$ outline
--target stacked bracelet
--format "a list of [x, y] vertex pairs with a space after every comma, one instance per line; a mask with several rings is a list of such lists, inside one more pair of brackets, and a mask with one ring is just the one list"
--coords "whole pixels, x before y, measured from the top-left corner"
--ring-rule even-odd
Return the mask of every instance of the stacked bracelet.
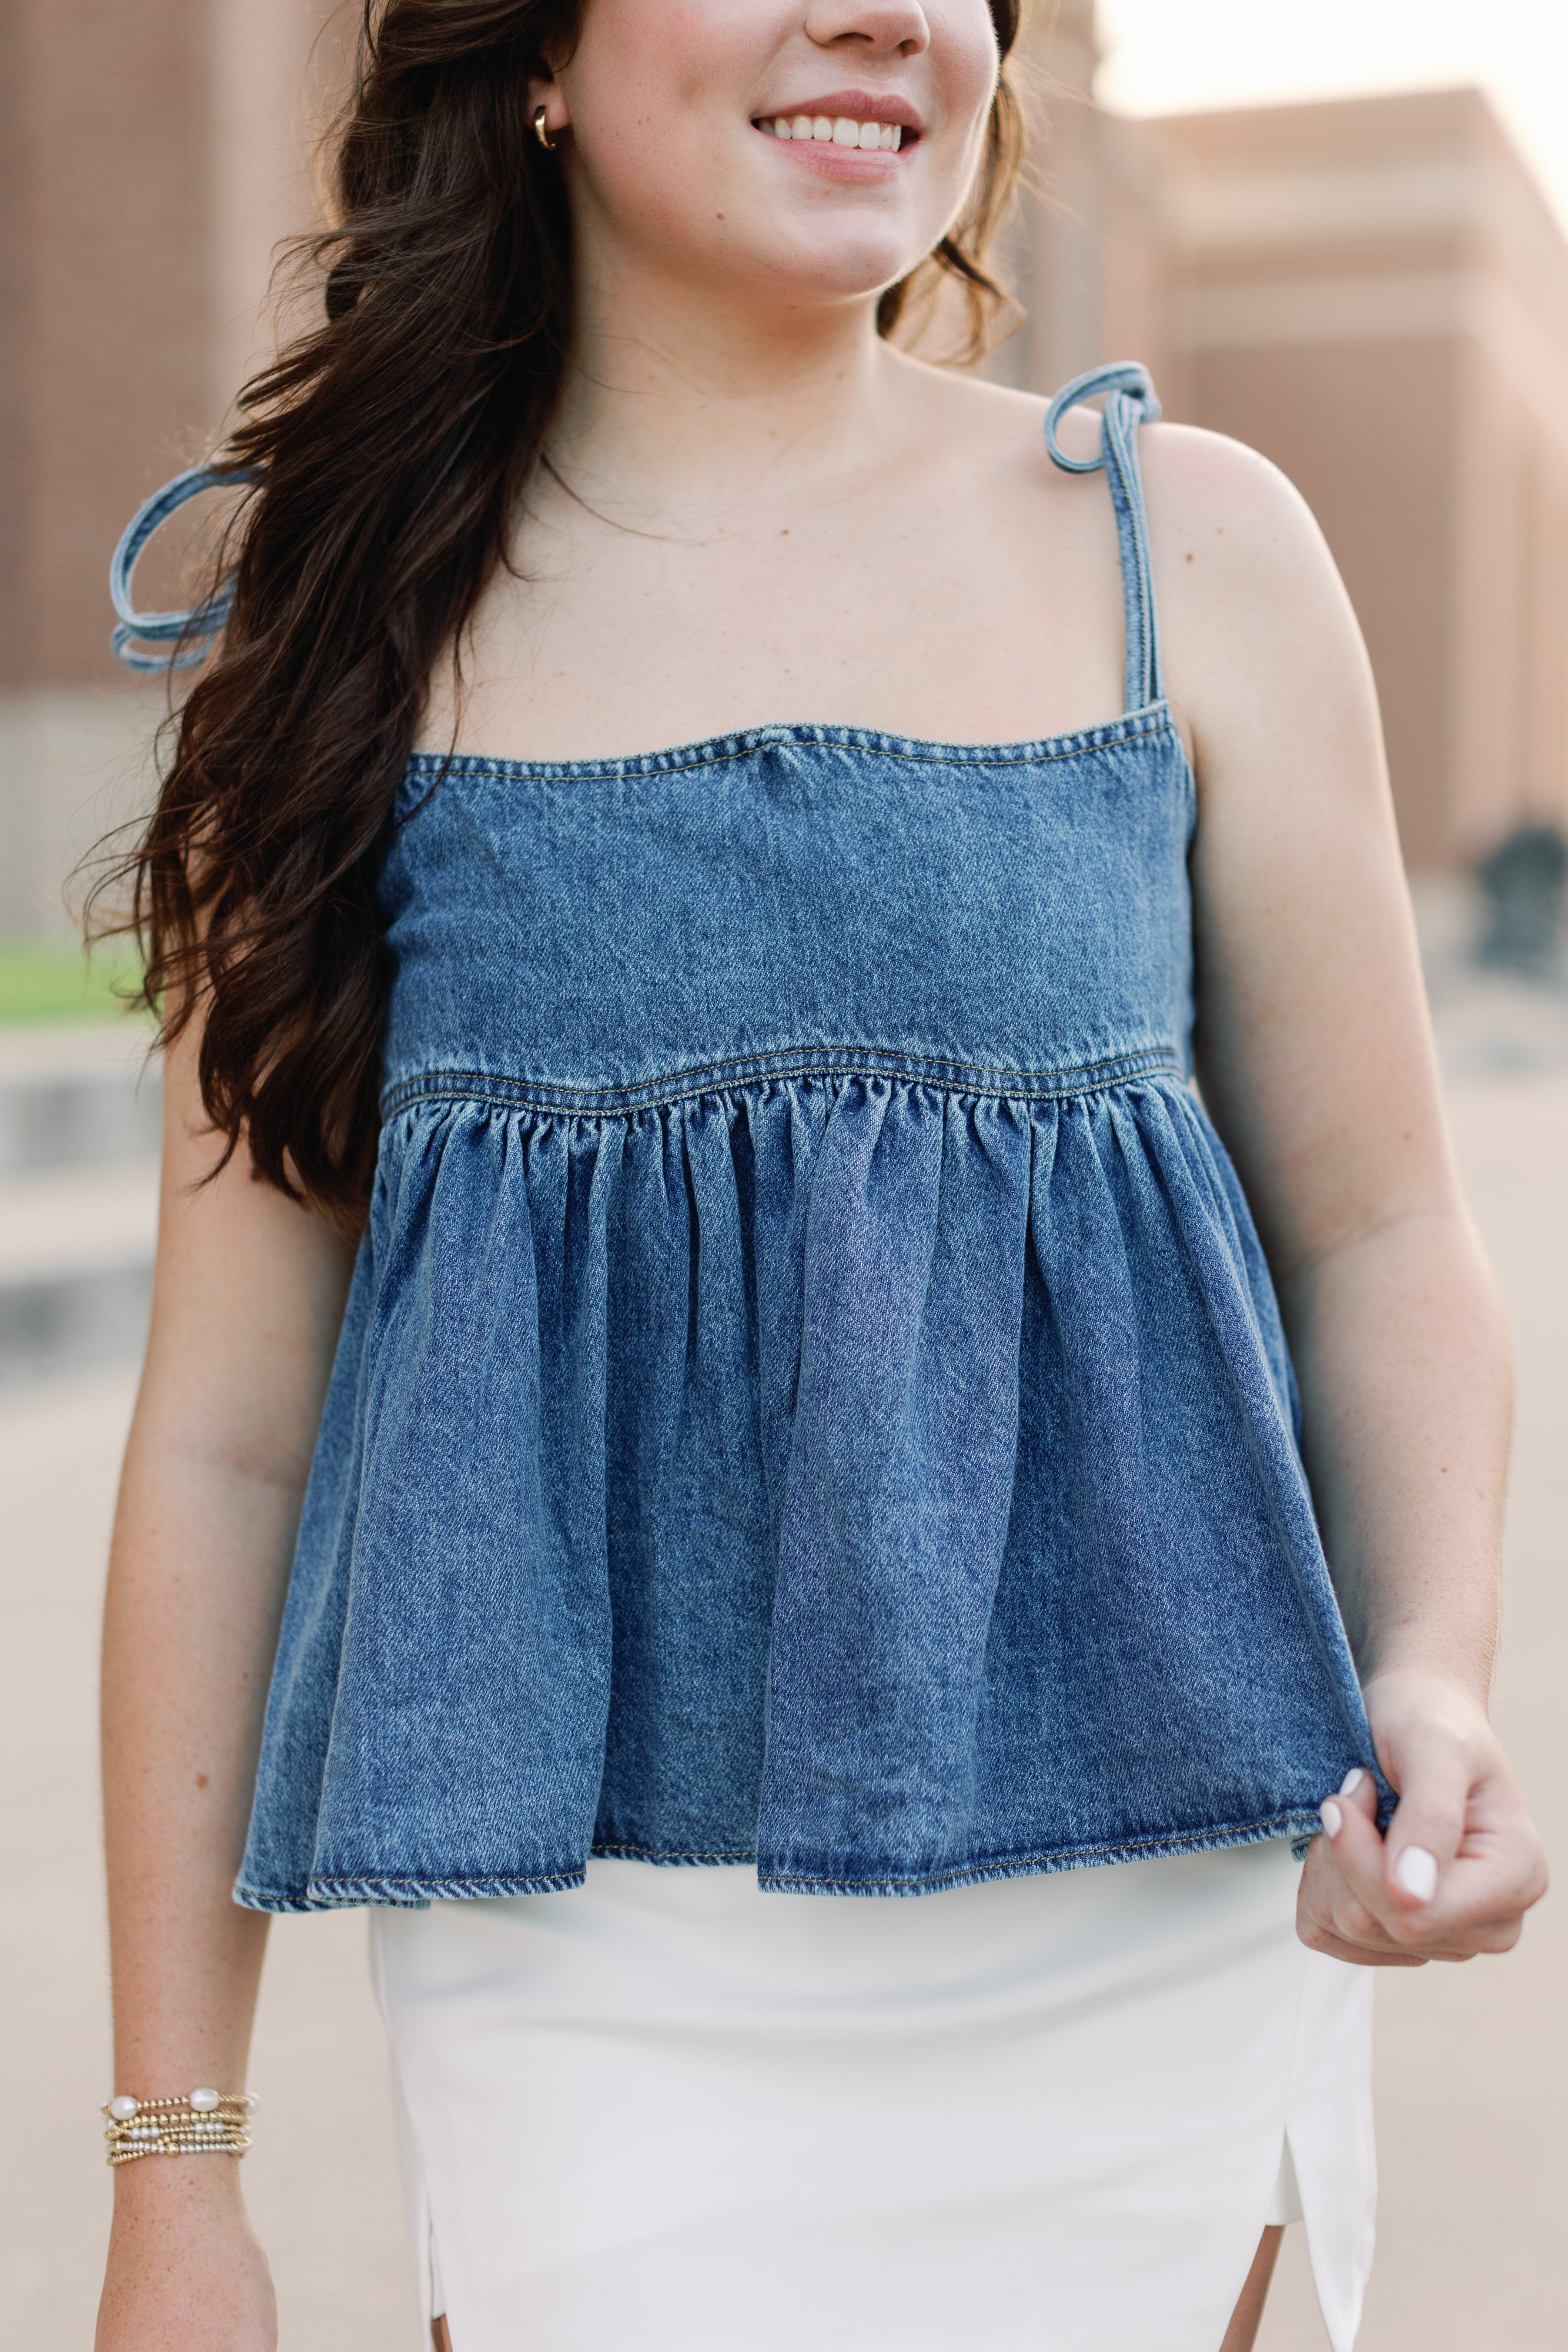
[[113, 2168], [154, 2154], [223, 2153], [240, 2158], [251, 2144], [246, 2124], [260, 2103], [253, 2094], [225, 2095], [208, 2088], [198, 2088], [188, 2095], [140, 2101], [127, 2095], [116, 2095], [99, 2110], [106, 2117], [107, 2162]]

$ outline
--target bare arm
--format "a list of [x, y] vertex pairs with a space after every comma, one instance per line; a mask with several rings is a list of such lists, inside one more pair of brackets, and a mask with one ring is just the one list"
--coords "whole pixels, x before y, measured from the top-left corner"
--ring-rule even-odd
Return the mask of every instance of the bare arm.
[[[1195, 866], [1201, 1084], [1259, 1216], [1301, 1386], [1308, 1471], [1383, 1766], [1403, 1798], [1385, 1848], [1375, 1835], [1371, 1783], [1327, 1812], [1303, 1885], [1303, 1933], [1322, 1949], [1393, 1963], [1503, 1947], [1545, 1885], [1538, 1842], [1487, 1720], [1510, 1412], [1509, 1348], [1492, 1282], [1462, 1198], [1447, 1135], [1368, 665], [1344, 593], [1311, 516], [1272, 467], [1232, 444], [1182, 432], [1161, 436], [1150, 471], [1176, 683], [1192, 732], [1201, 807]], [[1423, 1863], [1399, 1859], [1408, 1846], [1436, 1857], [1438, 1886], [1422, 1896]]]
[[[218, 1155], [203, 1124], [189, 1037], [169, 1057], [159, 1251], [150, 1347], [123, 1472], [110, 1571], [104, 1637], [103, 1770], [115, 2012], [115, 2088], [144, 2096], [242, 2088], [267, 1921], [229, 1899], [245, 1834], [268, 1676], [302, 1496], [351, 1262], [350, 1246], [319, 1218], [254, 1181], [241, 1160], [201, 1191], [193, 1188]], [[276, 2335], [265, 2264], [245, 2225], [237, 2165], [225, 2157], [148, 2158], [116, 2170], [114, 2231], [99, 2331], [99, 2352], [268, 2352]]]

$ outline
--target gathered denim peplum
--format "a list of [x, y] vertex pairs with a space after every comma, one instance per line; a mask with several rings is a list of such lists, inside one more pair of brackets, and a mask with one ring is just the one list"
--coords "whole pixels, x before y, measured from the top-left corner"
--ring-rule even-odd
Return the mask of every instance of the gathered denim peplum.
[[591, 1854], [753, 1866], [765, 1887], [855, 1895], [910, 1895], [969, 1881], [1312, 1833], [1320, 1799], [1373, 1751], [1302, 1471], [1292, 1377], [1268, 1272], [1237, 1177], [1191, 1087], [1193, 775], [1163, 696], [1135, 450], [1139, 416], [1157, 413], [1143, 371], [1124, 367], [1068, 386], [1053, 411], [1105, 392], [1103, 445], [1128, 587], [1128, 711], [1114, 723], [1049, 741], [955, 747], [840, 726], [777, 725], [629, 760], [530, 761], [418, 754], [410, 763], [380, 884], [392, 976], [379, 1163], [297, 1547], [237, 1900], [269, 1911], [513, 1895], [576, 1885]]

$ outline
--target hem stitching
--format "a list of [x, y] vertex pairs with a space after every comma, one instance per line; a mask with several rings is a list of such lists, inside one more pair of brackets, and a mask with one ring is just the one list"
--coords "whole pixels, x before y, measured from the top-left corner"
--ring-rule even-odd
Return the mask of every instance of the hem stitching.
[[[1112, 1843], [979, 1857], [947, 1870], [848, 1877], [785, 1870], [758, 1871], [763, 1890], [825, 1894], [914, 1895], [951, 1886], [1034, 1874], [1046, 1874], [1143, 1856], [1173, 1855], [1262, 1843], [1320, 1829], [1316, 1809], [1301, 1807], [1244, 1822], [1219, 1824], [1191, 1832], [1165, 1832]], [[585, 1865], [581, 1862], [531, 1874], [430, 1876], [311, 1877], [302, 1889], [272, 1889], [237, 1881], [232, 1898], [243, 1907], [294, 1913], [364, 1905], [422, 1906], [432, 1901], [495, 1898], [570, 1890], [585, 1884]], [[755, 1848], [712, 1853], [651, 1849], [619, 1842], [591, 1846], [589, 1858], [624, 1858], [664, 1866], [705, 1866], [758, 1863]]]
[[602, 778], [622, 781], [647, 779], [737, 761], [766, 751], [810, 744], [833, 749], [869, 751], [915, 762], [954, 767], [1026, 767], [1068, 761], [1153, 735], [1178, 736], [1167, 700], [1163, 697], [1097, 726], [1064, 734], [992, 745], [930, 742], [870, 730], [807, 723], [774, 723], [655, 752], [605, 759], [533, 761], [477, 753], [416, 751], [410, 755], [407, 775], [493, 781], [523, 774], [544, 781]]
[[383, 1121], [423, 1099], [477, 1100], [563, 1114], [617, 1116], [735, 1090], [750, 1082], [833, 1077], [906, 1078], [937, 1091], [1036, 1100], [1087, 1096], [1146, 1077], [1181, 1077], [1181, 1061], [1174, 1047], [1164, 1045], [1051, 1071], [1020, 1071], [904, 1055], [864, 1047], [787, 1049], [779, 1054], [738, 1057], [612, 1088], [575, 1089], [526, 1077], [466, 1070], [434, 1071], [402, 1080], [385, 1091], [381, 1104]]

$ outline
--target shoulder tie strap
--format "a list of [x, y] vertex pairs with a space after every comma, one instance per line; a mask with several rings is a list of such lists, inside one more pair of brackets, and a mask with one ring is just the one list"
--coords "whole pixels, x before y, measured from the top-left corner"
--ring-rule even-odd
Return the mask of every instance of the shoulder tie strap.
[[[1138, 425], [1157, 421], [1162, 409], [1147, 370], [1135, 362], [1118, 362], [1084, 373], [1064, 386], [1052, 399], [1043, 425], [1050, 458], [1065, 472], [1084, 473], [1105, 469], [1118, 529], [1126, 612], [1126, 708], [1134, 711], [1165, 700], [1165, 694], [1137, 439]], [[1103, 394], [1101, 451], [1087, 459], [1070, 457], [1061, 446], [1056, 431], [1067, 409]]]
[[[203, 604], [189, 610], [140, 613], [131, 600], [133, 569], [149, 541], [164, 521], [183, 505], [208, 489], [252, 482], [261, 478], [255, 468], [226, 469], [205, 464], [178, 475], [141, 505], [125, 530], [115, 551], [110, 571], [110, 593], [119, 622], [111, 635], [112, 653], [127, 667], [142, 675], [189, 667], [200, 662], [229, 617], [235, 593], [227, 583]], [[181, 649], [153, 654], [138, 650], [138, 644]]]

